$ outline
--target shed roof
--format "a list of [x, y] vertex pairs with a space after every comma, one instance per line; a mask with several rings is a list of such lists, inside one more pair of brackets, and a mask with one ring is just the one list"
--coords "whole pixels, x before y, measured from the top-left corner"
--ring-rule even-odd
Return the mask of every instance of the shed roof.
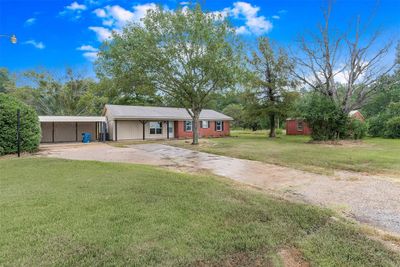
[[39, 121], [42, 122], [105, 122], [106, 120], [106, 118], [102, 116], [39, 116]]
[[[189, 114], [185, 108], [164, 107], [142, 106], [116, 105], [106, 104], [103, 112], [103, 116], [106, 112], [108, 114], [106, 115], [112, 119], [124, 119], [147, 120], [192, 120]], [[232, 118], [221, 113], [213, 110], [207, 109], [203, 109], [200, 115], [200, 120], [233, 120]]]

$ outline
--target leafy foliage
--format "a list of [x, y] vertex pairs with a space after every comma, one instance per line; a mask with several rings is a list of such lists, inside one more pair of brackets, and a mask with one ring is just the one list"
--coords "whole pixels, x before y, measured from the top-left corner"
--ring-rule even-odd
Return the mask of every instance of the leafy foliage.
[[143, 91], [156, 92], [161, 95], [174, 99], [182, 107], [187, 109], [193, 120], [193, 144], [198, 144], [198, 131], [197, 127], [201, 110], [211, 101], [212, 94], [234, 86], [237, 81], [236, 73], [237, 67], [236, 38], [234, 30], [225, 20], [215, 14], [203, 12], [199, 4], [193, 8], [179, 9], [171, 12], [160, 7], [153, 11], [149, 11], [142, 24], [131, 24], [124, 28], [122, 34], [113, 34], [113, 40], [104, 44], [101, 50], [97, 64], [97, 71], [101, 76], [111, 78], [126, 89], [126, 93], [134, 94]]
[[20, 136], [21, 140], [20, 147], [21, 151], [25, 151], [30, 152], [34, 151], [38, 148], [40, 140], [40, 126], [37, 114], [33, 109], [20, 101], [10, 96], [0, 92], [0, 154], [8, 154], [17, 152], [17, 110], [20, 110], [21, 117]]
[[15, 79], [12, 77], [11, 77], [7, 68], [0, 68], [0, 93], [6, 93], [11, 88], [15, 87]]
[[356, 140], [361, 139], [365, 137], [367, 132], [367, 126], [365, 122], [355, 119], [350, 119], [349, 122], [349, 124], [347, 128], [347, 136], [352, 139]]
[[250, 113], [258, 113], [268, 117], [270, 130], [268, 135], [271, 137], [275, 137], [276, 120], [278, 116], [284, 116], [290, 106], [293, 94], [288, 90], [295, 85], [294, 81], [290, 79], [290, 73], [293, 67], [286, 53], [281, 48], [277, 51], [273, 48], [269, 39], [267, 38], [260, 38], [258, 41], [258, 51], [253, 51], [250, 60], [248, 58], [250, 75], [249, 79], [250, 83], [250, 89], [248, 93], [248, 98], [252, 99], [250, 105], [247, 105], [248, 109], [256, 109], [259, 111], [254, 111]]
[[232, 127], [235, 128], [243, 127], [244, 125], [245, 117], [243, 106], [239, 104], [230, 104], [224, 108], [222, 112], [227, 115], [233, 118], [234, 120], [231, 124]]
[[304, 101], [300, 105], [300, 109], [303, 116], [312, 130], [311, 136], [313, 140], [324, 141], [329, 140], [333, 140], [345, 137], [347, 134], [347, 128], [349, 124], [349, 120], [347, 114], [342, 111], [331, 99], [327, 98], [322, 95], [317, 93], [313, 93], [304, 98]]
[[400, 132], [397, 128], [396, 123], [398, 117], [400, 117], [400, 102], [392, 102], [386, 106], [383, 106], [381, 112], [374, 116], [368, 119], [368, 133], [372, 136], [378, 137], [378, 136], [382, 137], [399, 138]]
[[385, 131], [384, 133], [385, 137], [394, 138], [400, 138], [400, 116], [396, 116], [389, 119], [385, 124]]

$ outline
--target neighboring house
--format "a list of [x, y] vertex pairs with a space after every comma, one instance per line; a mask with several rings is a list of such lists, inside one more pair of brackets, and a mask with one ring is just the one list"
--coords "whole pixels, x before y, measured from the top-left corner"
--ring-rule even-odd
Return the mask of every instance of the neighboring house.
[[[303, 119], [299, 118], [296, 119], [290, 118], [286, 120], [286, 134], [289, 135], [310, 135], [311, 133], [311, 129]], [[357, 110], [354, 110], [349, 113], [349, 117], [364, 122], [365, 120], [364, 116]]]
[[[102, 113], [103, 117], [59, 116], [39, 116], [42, 130], [42, 138], [41, 142], [74, 142], [82, 140], [80, 135], [84, 132], [89, 132], [92, 136], [92, 140], [101, 140], [105, 133], [110, 141], [124, 140], [186, 138], [191, 138], [193, 134], [193, 129], [192, 120], [186, 109], [181, 108], [139, 106], [111, 105], [105, 105]], [[200, 113], [199, 137], [217, 137], [228, 136], [230, 133], [230, 122], [232, 118], [216, 111], [205, 109]]]

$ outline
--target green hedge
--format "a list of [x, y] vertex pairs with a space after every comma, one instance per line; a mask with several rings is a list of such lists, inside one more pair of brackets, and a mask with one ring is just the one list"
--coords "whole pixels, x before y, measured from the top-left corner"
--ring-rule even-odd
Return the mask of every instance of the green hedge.
[[385, 124], [385, 137], [392, 138], [400, 138], [400, 116], [395, 116], [397, 117], [390, 118]]
[[20, 138], [21, 142], [20, 145], [21, 151], [33, 152], [33, 151], [37, 150], [39, 145], [41, 136], [39, 119], [34, 109], [30, 107], [18, 100], [10, 96], [0, 92], [0, 155], [13, 153], [17, 153], [17, 110], [20, 109], [21, 119]]
[[303, 117], [312, 130], [311, 137], [313, 140], [322, 141], [340, 139], [348, 137], [349, 118], [334, 102], [326, 97], [316, 93], [313, 93], [304, 98], [303, 101], [299, 105], [299, 109]]

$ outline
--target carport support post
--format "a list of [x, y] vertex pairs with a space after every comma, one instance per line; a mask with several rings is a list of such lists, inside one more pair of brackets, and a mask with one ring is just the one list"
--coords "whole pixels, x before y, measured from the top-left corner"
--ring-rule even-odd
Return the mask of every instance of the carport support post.
[[117, 135], [118, 131], [118, 127], [117, 120], [115, 120], [115, 141], [118, 141], [118, 136]]
[[53, 120], [52, 125], [52, 141], [54, 144], [55, 141], [55, 137], [54, 139], [55, 133], [55, 128], [54, 124], [55, 124]]
[[103, 140], [104, 143], [106, 140], [106, 122], [102, 122], [102, 128], [103, 136], [102, 134]]
[[167, 139], [169, 139], [169, 121], [167, 121]]
[[142, 126], [143, 129], [143, 140], [145, 140], [145, 127], [146, 121], [142, 120], [144, 121], [141, 121], [142, 123], [143, 128]]
[[76, 136], [76, 142], [78, 142], [78, 122], [75, 122], [76, 132], [75, 130]]

